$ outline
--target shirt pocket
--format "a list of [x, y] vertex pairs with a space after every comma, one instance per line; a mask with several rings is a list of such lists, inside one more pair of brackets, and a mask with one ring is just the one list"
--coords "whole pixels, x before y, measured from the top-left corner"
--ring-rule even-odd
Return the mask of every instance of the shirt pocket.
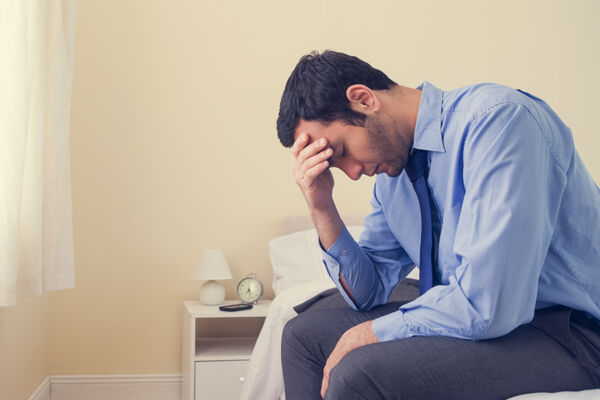
[[453, 274], [457, 267], [461, 264], [461, 260], [456, 254], [454, 250], [454, 244], [462, 207], [462, 202], [461, 202], [446, 210], [443, 215], [442, 225], [440, 235], [438, 255], [438, 265], [440, 272], [441, 283], [448, 283], [447, 277]]

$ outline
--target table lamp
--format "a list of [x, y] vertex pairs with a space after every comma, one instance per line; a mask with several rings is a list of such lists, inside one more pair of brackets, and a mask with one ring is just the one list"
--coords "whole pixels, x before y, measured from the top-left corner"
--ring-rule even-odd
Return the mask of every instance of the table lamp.
[[225, 289], [222, 284], [215, 281], [233, 279], [228, 265], [222, 250], [203, 250], [197, 263], [192, 279], [197, 280], [207, 280], [201, 287], [199, 294], [199, 298], [202, 303], [206, 305], [219, 305], [225, 300]]

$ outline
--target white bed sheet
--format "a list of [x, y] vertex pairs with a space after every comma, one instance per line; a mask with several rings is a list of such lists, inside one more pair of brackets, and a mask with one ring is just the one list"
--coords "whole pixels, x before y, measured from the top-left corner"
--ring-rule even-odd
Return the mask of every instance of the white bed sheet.
[[263, 326], [258, 338], [251, 357], [242, 390], [241, 400], [275, 400], [284, 399], [283, 384], [283, 377], [281, 365], [281, 339], [283, 327], [287, 321], [297, 315], [293, 307], [321, 292], [335, 286], [331, 280], [322, 280], [304, 283], [287, 289], [276, 296], [271, 305]]

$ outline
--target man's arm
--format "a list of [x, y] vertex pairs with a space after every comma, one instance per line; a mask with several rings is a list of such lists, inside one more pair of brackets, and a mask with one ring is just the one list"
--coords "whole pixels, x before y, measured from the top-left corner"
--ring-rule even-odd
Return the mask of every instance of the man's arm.
[[[317, 231], [322, 248], [326, 250], [330, 248], [335, 242], [338, 239], [343, 228], [343, 222], [333, 202], [333, 209], [323, 212], [319, 210], [311, 210], [311, 216]], [[355, 298], [348, 284], [342, 274], [340, 272], [338, 276], [340, 283], [346, 293], [353, 303], [356, 303]]]
[[365, 247], [360, 247], [348, 232], [340, 217], [332, 197], [333, 181], [327, 160], [333, 154], [326, 141], [315, 141], [308, 144], [308, 135], [301, 133], [292, 148], [296, 161], [294, 168], [294, 177], [306, 200], [323, 249], [323, 257], [330, 276], [350, 306], [356, 309], [369, 309], [376, 305], [385, 303], [394, 287], [410, 272], [414, 265], [389, 229], [383, 210], [376, 196], [376, 187], [371, 204], [374, 210], [365, 220], [365, 231], [361, 239]]
[[[294, 168], [294, 177], [307, 202], [311, 216], [319, 237], [320, 242], [324, 249], [329, 249], [339, 237], [343, 227], [343, 223], [332, 197], [332, 191], [334, 183], [332, 175], [328, 168], [329, 164], [327, 160], [333, 153], [331, 148], [327, 147], [327, 141], [323, 138], [308, 145], [308, 134], [302, 133], [295, 142], [292, 148], [296, 161]], [[339, 279], [346, 293], [354, 302], [354, 297], [344, 278], [340, 273]]]

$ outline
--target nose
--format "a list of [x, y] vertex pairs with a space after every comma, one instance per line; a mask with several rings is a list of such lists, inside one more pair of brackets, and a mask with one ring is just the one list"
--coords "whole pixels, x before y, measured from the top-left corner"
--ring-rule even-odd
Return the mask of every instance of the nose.
[[357, 162], [350, 161], [346, 160], [338, 166], [350, 179], [354, 180], [358, 180], [365, 170], [363, 165]]

